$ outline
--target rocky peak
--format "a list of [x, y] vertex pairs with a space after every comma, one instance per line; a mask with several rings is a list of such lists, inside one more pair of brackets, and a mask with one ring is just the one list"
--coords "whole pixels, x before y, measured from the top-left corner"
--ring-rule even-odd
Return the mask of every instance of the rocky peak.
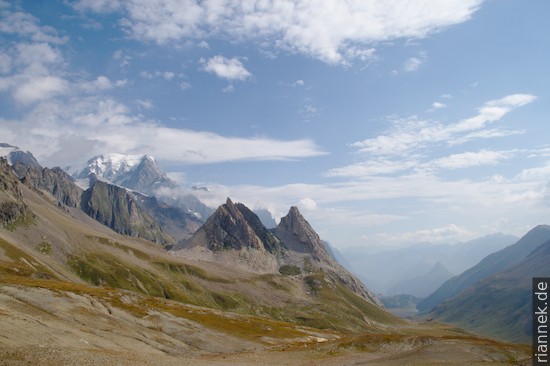
[[244, 205], [239, 203], [233, 203], [231, 199], [227, 198], [226, 203], [222, 205], [211, 215], [203, 226], [187, 241], [179, 247], [205, 246], [212, 251], [218, 251], [230, 249], [240, 250], [244, 248], [257, 250], [264, 249], [270, 252], [275, 252], [278, 248], [278, 241], [261, 223], [258, 217]]
[[[62, 204], [72, 207], [78, 207], [80, 204], [82, 190], [74, 183], [72, 178], [64, 171], [60, 168], [56, 167], [52, 169], [46, 168], [36, 168], [28, 165], [21, 182], [31, 188], [45, 191], [50, 193]], [[23, 173], [23, 168], [19, 166], [22, 164], [18, 162], [14, 167], [19, 167], [19, 171]]]
[[282, 218], [275, 230], [276, 236], [282, 241], [284, 246], [297, 252], [313, 254], [314, 259], [319, 261], [328, 260], [331, 258], [329, 254], [326, 250], [319, 236], [307, 221], [301, 214], [296, 206], [292, 206], [288, 214]]

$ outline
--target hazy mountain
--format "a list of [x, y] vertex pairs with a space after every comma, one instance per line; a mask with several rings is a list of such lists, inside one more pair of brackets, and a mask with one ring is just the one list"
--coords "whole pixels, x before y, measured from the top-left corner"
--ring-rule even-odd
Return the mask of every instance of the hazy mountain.
[[[204, 221], [188, 211], [176, 206], [173, 206], [160, 201], [156, 197], [142, 195], [136, 192], [132, 192], [139, 206], [155, 220], [160, 226], [163, 232], [169, 235], [176, 242], [184, 240], [190, 237], [202, 225]], [[171, 248], [167, 244], [166, 248]]]
[[351, 265], [338, 249], [333, 246], [328, 241], [322, 240], [322, 242], [325, 248], [330, 255], [341, 265], [349, 271], [352, 272], [353, 270]]
[[277, 224], [275, 220], [267, 209], [258, 208], [253, 210], [254, 212], [258, 217], [262, 223], [267, 229], [271, 229], [276, 228]]
[[[5, 157], [9, 164], [13, 166], [17, 161], [27, 166], [39, 169], [43, 168], [41, 166], [35, 158], [32, 153], [22, 150], [15, 146], [10, 145], [6, 143], [0, 143], [0, 157]], [[21, 176], [17, 171], [16, 169], [16, 173]]]
[[391, 309], [408, 308], [415, 309], [416, 305], [421, 299], [416, 297], [412, 295], [402, 294], [387, 296], [381, 296], [380, 299], [386, 308]]
[[[432, 311], [431, 315], [440, 320], [457, 324], [464, 328], [496, 338], [526, 343], [530, 342], [532, 331], [531, 302], [533, 277], [550, 277], [550, 240], [540, 245], [529, 254], [504, 270], [483, 278], [460, 293], [439, 305]], [[536, 227], [521, 244], [525, 247], [530, 248], [541, 238], [548, 235], [549, 227]], [[498, 258], [492, 258], [493, 269], [498, 261], [509, 261], [502, 255]], [[517, 255], [521, 254], [518, 248], [511, 248]], [[484, 271], [480, 267], [478, 271]]]
[[476, 265], [457, 276], [452, 278], [447, 281], [433, 293], [418, 304], [418, 311], [427, 312], [431, 310], [436, 306], [446, 300], [458, 294], [480, 280], [482, 280], [494, 274], [502, 271], [516, 264], [526, 257], [538, 247], [550, 239], [550, 226], [540, 225], [531, 230], [518, 241], [516, 243], [486, 257]]
[[403, 280], [397, 283], [390, 288], [388, 292], [389, 295], [400, 294], [409, 294], [419, 298], [423, 298], [429, 295], [446, 281], [455, 275], [447, 269], [444, 265], [438, 262], [430, 269], [428, 273], [416, 276], [409, 279]]
[[351, 265], [355, 273], [373, 290], [378, 293], [388, 294], [391, 288], [401, 282], [427, 273], [439, 262], [452, 273], [461, 273], [477, 263], [486, 256], [516, 242], [518, 238], [508, 235], [494, 234], [463, 243], [451, 244], [439, 244], [421, 243], [403, 247], [372, 246], [366, 247], [344, 248], [340, 251]]
[[88, 177], [92, 176], [97, 179], [154, 197], [171, 206], [177, 207], [188, 213], [194, 214], [198, 219], [205, 220], [215, 211], [201, 202], [196, 196], [186, 193], [164, 173], [153, 157], [146, 155], [126, 155], [111, 153], [93, 157], [82, 167], [76, 169], [72, 175], [85, 190], [89, 187]]

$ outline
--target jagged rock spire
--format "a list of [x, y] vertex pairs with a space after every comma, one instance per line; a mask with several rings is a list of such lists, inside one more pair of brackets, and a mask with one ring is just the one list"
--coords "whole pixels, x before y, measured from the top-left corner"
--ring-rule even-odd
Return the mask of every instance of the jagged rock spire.
[[262, 224], [258, 217], [244, 205], [239, 203], [233, 203], [231, 199], [227, 198], [226, 203], [220, 206], [213, 215], [211, 215], [204, 225], [187, 241], [183, 243], [183, 247], [190, 247], [200, 245], [206, 245], [210, 250], [217, 251], [228, 249], [235, 249], [239, 250], [244, 248], [257, 249], [264, 249], [272, 253], [280, 250], [278, 241]]
[[318, 260], [324, 260], [330, 258], [330, 256], [323, 245], [319, 236], [307, 221], [301, 214], [296, 206], [292, 206], [290, 209], [288, 214], [282, 218], [279, 224], [275, 229], [276, 235], [283, 243], [284, 246], [292, 250], [302, 253], [310, 253]]

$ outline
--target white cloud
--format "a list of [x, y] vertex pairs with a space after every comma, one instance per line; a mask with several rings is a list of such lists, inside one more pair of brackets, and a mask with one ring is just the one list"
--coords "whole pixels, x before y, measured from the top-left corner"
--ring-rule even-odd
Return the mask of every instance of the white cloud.
[[68, 37], [60, 37], [55, 29], [51, 27], [39, 25], [39, 20], [31, 14], [18, 11], [14, 11], [11, 9], [3, 10], [0, 19], [0, 32], [2, 33], [15, 34], [24, 37], [29, 37], [34, 42], [45, 42], [57, 44], [67, 43]]
[[231, 81], [236, 80], [245, 80], [253, 75], [247, 70], [239, 59], [235, 58], [228, 59], [220, 55], [218, 55], [206, 60], [202, 59], [201, 62], [203, 70], [207, 72], [212, 73], [221, 78], [226, 79]]
[[14, 95], [15, 100], [19, 103], [24, 104], [28, 104], [43, 100], [48, 99], [57, 95], [64, 94], [69, 88], [67, 81], [57, 77], [47, 76], [30, 80], [16, 88]]
[[517, 152], [511, 151], [500, 151], [482, 150], [478, 152], [467, 152], [455, 154], [434, 160], [425, 165], [432, 167], [446, 169], [454, 169], [465, 168], [483, 165], [494, 165], [503, 160], [512, 158]]
[[299, 79], [300, 80], [296, 80], [292, 85], [292, 86], [299, 87], [303, 87], [305, 84], [303, 80]]
[[317, 204], [313, 199], [309, 198], [304, 198], [299, 200], [298, 206], [299, 208], [308, 211], [312, 211], [318, 209]]
[[101, 75], [102, 76], [98, 76], [95, 80], [88, 82], [83, 82], [80, 86], [83, 91], [90, 93], [95, 93], [95, 92], [108, 90], [113, 88], [113, 84], [109, 78], [105, 76]]
[[418, 166], [420, 164], [415, 160], [394, 161], [385, 159], [374, 159], [354, 164], [338, 168], [330, 169], [325, 175], [331, 177], [336, 177], [340, 176], [345, 177], [357, 177], [381, 175], [392, 174], [405, 171]]
[[416, 71], [422, 64], [423, 62], [423, 60], [417, 57], [412, 57], [408, 59], [407, 59], [404, 65], [404, 70], [408, 72]]
[[[41, 159], [53, 165], [67, 165], [76, 163], [70, 159], [77, 159], [108, 151], [115, 151], [128, 154], [145, 153], [150, 154], [161, 160], [177, 163], [202, 164], [248, 160], [269, 161], [307, 158], [326, 154], [312, 141], [307, 139], [287, 140], [280, 140], [263, 137], [243, 137], [223, 136], [215, 133], [166, 127], [156, 122], [144, 120], [138, 115], [133, 114], [128, 107], [111, 99], [107, 99], [90, 96], [75, 98], [68, 104], [51, 100], [37, 104], [23, 120], [5, 123], [20, 146], [27, 146]], [[58, 156], [57, 153], [64, 150], [65, 139], [80, 139], [83, 150], [72, 153], [64, 157], [67, 161], [52, 161], [52, 156]], [[151, 104], [146, 100], [136, 101], [142, 108], [148, 108]]]
[[402, 38], [421, 38], [455, 24], [467, 21], [482, 4], [482, 0], [448, 0], [432, 2], [417, 2], [410, 0], [401, 0], [389, 2], [381, 0], [367, 1], [360, 0], [348, 1], [323, 0], [319, 1], [273, 0], [255, 2], [227, 1], [166, 0], [160, 3], [152, 0], [108, 1], [80, 0], [72, 5], [80, 11], [121, 11], [124, 17], [123, 26], [131, 36], [137, 39], [165, 44], [169, 42], [196, 39], [204, 40], [215, 36], [228, 37], [234, 40], [257, 40], [264, 48], [281, 49], [302, 53], [329, 63], [347, 63], [354, 58], [367, 60], [373, 56], [374, 48], [364, 46], [379, 42]]
[[188, 82], [184, 81], [179, 84], [180, 89], [185, 90], [192, 88], [192, 85]]
[[148, 110], [152, 108], [153, 108], [153, 103], [152, 101], [148, 99], [142, 100], [143, 99], [140, 99], [136, 100], [136, 102], [141, 108]]
[[140, 72], [140, 76], [145, 79], [149, 79], [150, 80], [156, 78], [162, 78], [168, 81], [172, 80], [176, 75], [174, 72], [168, 71], [157, 71], [159, 70], [152, 72], [146, 71], [142, 71]]
[[11, 57], [3, 53], [1, 54], [0, 55], [0, 73], [7, 73], [11, 70], [12, 62]]
[[438, 122], [422, 121], [414, 117], [395, 120], [391, 129], [386, 133], [376, 137], [353, 143], [352, 147], [356, 148], [361, 152], [373, 155], [386, 156], [401, 156], [426, 146], [440, 143], [455, 144], [466, 137], [473, 139], [476, 133], [483, 131], [488, 125], [497, 121], [516, 108], [527, 104], [535, 100], [536, 96], [525, 94], [514, 94], [500, 99], [487, 102], [484, 106], [479, 109], [479, 113], [473, 117], [459, 121], [453, 124], [444, 125]]
[[446, 104], [439, 102], [434, 102], [433, 104], [432, 102], [432, 106], [431, 110], [434, 110], [446, 108], [447, 106]]
[[436, 244], [453, 243], [459, 239], [464, 240], [476, 238], [476, 233], [473, 233], [466, 229], [455, 224], [450, 224], [446, 226], [396, 234], [378, 234], [374, 240], [376, 242], [382, 242], [392, 244], [417, 243], [432, 243]]
[[231, 84], [221, 90], [223, 91], [221, 92], [226, 93], [231, 93], [235, 91], [235, 87]]

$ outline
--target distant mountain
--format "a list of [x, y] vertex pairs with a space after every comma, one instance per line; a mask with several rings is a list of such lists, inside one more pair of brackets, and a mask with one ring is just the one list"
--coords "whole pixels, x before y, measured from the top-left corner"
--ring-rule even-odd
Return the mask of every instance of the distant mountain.
[[380, 299], [386, 308], [390, 309], [409, 308], [415, 309], [416, 305], [421, 299], [416, 297], [412, 295], [402, 294], [387, 296], [381, 296]]
[[[467, 329], [495, 338], [511, 341], [529, 343], [532, 335], [531, 300], [532, 277], [550, 277], [550, 240], [541, 244], [528, 255], [505, 269], [480, 280], [457, 295], [435, 307], [431, 314], [436, 319], [456, 324]], [[531, 248], [537, 241], [547, 235], [548, 227], [536, 227], [521, 245]], [[498, 261], [507, 262], [506, 258], [502, 254]], [[521, 255], [518, 248], [511, 248], [516, 254]], [[497, 258], [493, 257], [491, 262], [496, 266]]]
[[[461, 273], [476, 264], [486, 256], [516, 242], [519, 238], [498, 233], [463, 243], [452, 244], [440, 244], [420, 243], [404, 247], [373, 246], [345, 248], [341, 249], [341, 253], [350, 263], [354, 272], [372, 289], [378, 293], [389, 294], [392, 287], [416, 277], [426, 274], [439, 262], [452, 273]], [[436, 287], [431, 290], [435, 291]]]
[[207, 218], [215, 211], [205, 205], [194, 195], [184, 193], [182, 189], [164, 173], [154, 158], [148, 155], [126, 155], [114, 153], [110, 153], [91, 158], [84, 167], [77, 168], [72, 175], [75, 179], [86, 182], [79, 185], [86, 190], [90, 184], [88, 180], [91, 177], [147, 195], [156, 197], [164, 203], [180, 208], [186, 212], [194, 215], [202, 221]]
[[389, 295], [398, 294], [409, 294], [419, 298], [423, 298], [429, 295], [446, 281], [455, 275], [447, 269], [444, 265], [438, 262], [430, 269], [428, 273], [416, 276], [402, 281], [392, 286], [388, 292]]
[[322, 240], [322, 242], [325, 248], [330, 255], [341, 265], [348, 270], [348, 271], [353, 272], [353, 268], [347, 259], [343, 256], [341, 252], [330, 243], [328, 241]]
[[[163, 232], [169, 235], [176, 242], [184, 240], [192, 236], [204, 221], [193, 214], [177, 206], [173, 206], [165, 203], [152, 196], [146, 196], [136, 192], [132, 192], [139, 206], [153, 218], [160, 226]], [[171, 248], [170, 243], [164, 243], [167, 249]]]
[[447, 281], [433, 293], [417, 305], [418, 310], [422, 312], [428, 312], [436, 306], [446, 300], [460, 293], [477, 282], [506, 269], [518, 263], [525, 258], [538, 247], [550, 239], [550, 226], [544, 225], [540, 225], [531, 230], [516, 243], [486, 257], [476, 265], [457, 276], [452, 278]]
[[275, 220], [272, 216], [270, 212], [266, 209], [265, 209], [258, 208], [253, 210], [254, 212], [259, 218], [262, 223], [266, 228], [271, 229], [276, 228], [277, 224]]
[[[28, 166], [40, 169], [42, 168], [41, 166], [35, 158], [32, 153], [22, 150], [15, 146], [10, 145], [6, 143], [0, 143], [0, 157], [5, 157], [10, 165], [14, 166], [13, 165], [18, 162]], [[20, 175], [17, 169], [16, 172]]]
[[169, 247], [177, 241], [190, 237], [203, 221], [187, 211], [164, 203], [151, 196], [147, 196], [135, 191], [130, 191], [125, 188], [95, 179], [94, 173], [89, 176], [89, 186], [85, 191], [76, 185], [73, 178], [60, 168], [37, 168], [33, 166], [27, 166], [17, 160], [12, 168], [20, 175], [21, 182], [30, 188], [51, 195], [57, 205], [78, 208], [102, 224], [109, 227], [118, 233], [130, 236], [139, 237], [159, 243]]
[[87, 178], [92, 174], [99, 179], [133, 190], [147, 194], [152, 194], [161, 187], [176, 188], [177, 184], [168, 178], [162, 171], [153, 157], [146, 155], [126, 155], [112, 153], [101, 155], [91, 158], [86, 164], [86, 166], [79, 169], [73, 173], [73, 177], [77, 179], [83, 179]]

